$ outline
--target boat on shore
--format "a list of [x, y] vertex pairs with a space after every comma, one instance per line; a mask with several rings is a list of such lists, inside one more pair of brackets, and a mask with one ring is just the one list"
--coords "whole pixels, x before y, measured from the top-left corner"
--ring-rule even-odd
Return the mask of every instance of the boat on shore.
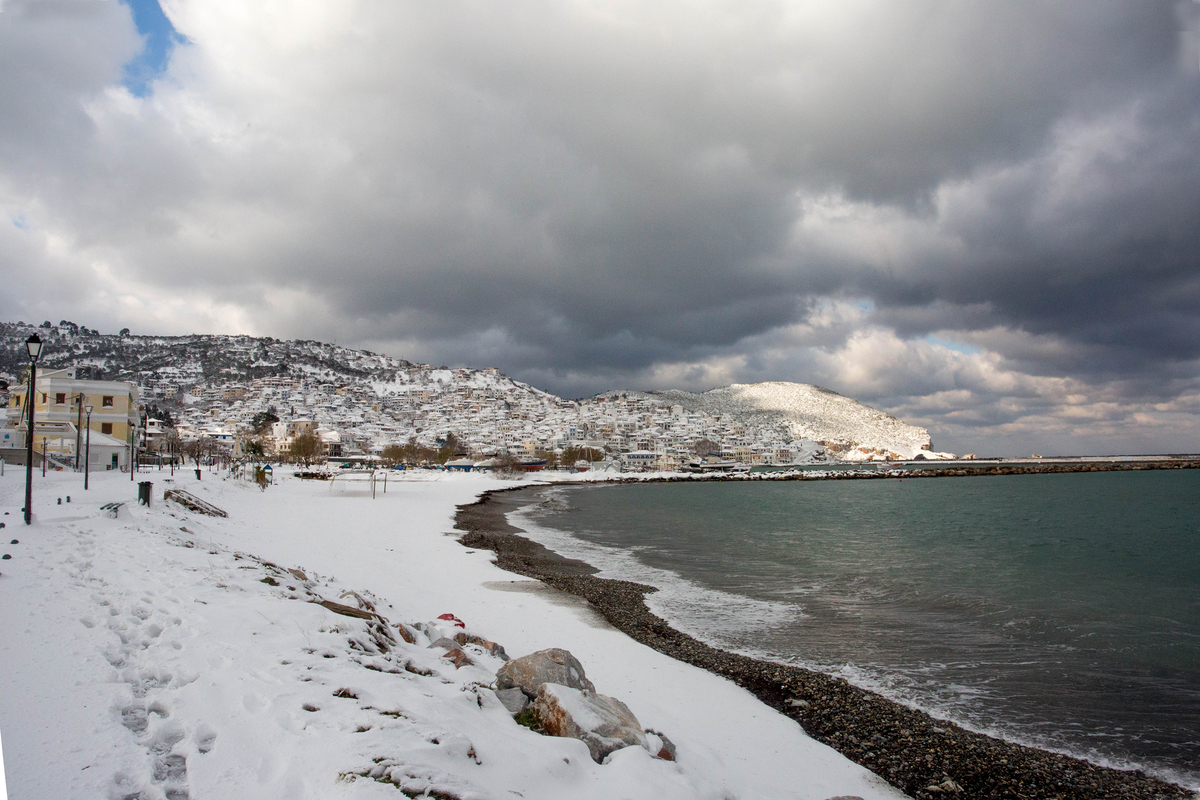
[[749, 472], [749, 467], [736, 461], [723, 459], [717, 456], [710, 456], [694, 459], [681, 469], [685, 472], [696, 473], [727, 472]]

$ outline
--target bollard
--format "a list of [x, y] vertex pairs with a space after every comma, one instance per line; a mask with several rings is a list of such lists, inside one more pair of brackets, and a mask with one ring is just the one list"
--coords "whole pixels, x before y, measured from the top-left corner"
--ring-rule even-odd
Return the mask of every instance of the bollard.
[[69, 504], [71, 501], [71, 499], [69, 495], [67, 496], [66, 497], [66, 502]]
[[57, 498], [57, 505], [62, 505], [63, 501], [62, 502], [62, 498]]

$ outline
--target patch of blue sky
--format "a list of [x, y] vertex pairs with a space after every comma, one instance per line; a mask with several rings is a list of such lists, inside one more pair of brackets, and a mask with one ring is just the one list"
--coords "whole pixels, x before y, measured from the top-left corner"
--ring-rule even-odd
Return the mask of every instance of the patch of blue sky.
[[931, 344], [951, 350], [969, 355], [974, 355], [982, 352], [981, 348], [971, 345], [944, 339], [931, 334], [923, 337], [923, 340]]
[[122, 0], [131, 10], [137, 30], [143, 39], [143, 46], [138, 55], [124, 66], [123, 85], [136, 97], [146, 97], [150, 92], [153, 81], [165, 72], [173, 47], [177, 44], [187, 44], [187, 39], [178, 33], [164, 13], [157, 0]]
[[27, 218], [24, 214], [15, 214], [10, 216], [10, 218], [15, 227], [23, 231], [28, 231], [29, 225]]
[[854, 301], [854, 305], [861, 310], [868, 313], [873, 313], [876, 307], [874, 301], [867, 299], [859, 299]]

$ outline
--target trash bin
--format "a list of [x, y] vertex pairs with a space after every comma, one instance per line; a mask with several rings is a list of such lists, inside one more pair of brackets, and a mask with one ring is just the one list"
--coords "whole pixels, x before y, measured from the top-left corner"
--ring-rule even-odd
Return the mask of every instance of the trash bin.
[[201, 480], [201, 468], [197, 468], [193, 471], [195, 471], [195, 476], [197, 480]]
[[147, 481], [138, 483], [138, 501], [140, 505], [150, 506], [152, 486], [152, 482]]

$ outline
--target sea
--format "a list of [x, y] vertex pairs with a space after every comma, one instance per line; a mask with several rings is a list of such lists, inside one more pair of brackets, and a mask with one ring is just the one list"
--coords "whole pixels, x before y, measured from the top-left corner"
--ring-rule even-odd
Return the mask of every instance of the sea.
[[659, 589], [646, 599], [651, 609], [679, 629], [712, 645], [759, 658], [821, 670], [976, 731], [1122, 768], [1135, 768], [1200, 789], [1200, 469], [969, 477], [767, 482], [695, 482], [576, 486], [539, 489], [509, 519], [559, 554], [588, 561], [605, 576], [637, 581]]

